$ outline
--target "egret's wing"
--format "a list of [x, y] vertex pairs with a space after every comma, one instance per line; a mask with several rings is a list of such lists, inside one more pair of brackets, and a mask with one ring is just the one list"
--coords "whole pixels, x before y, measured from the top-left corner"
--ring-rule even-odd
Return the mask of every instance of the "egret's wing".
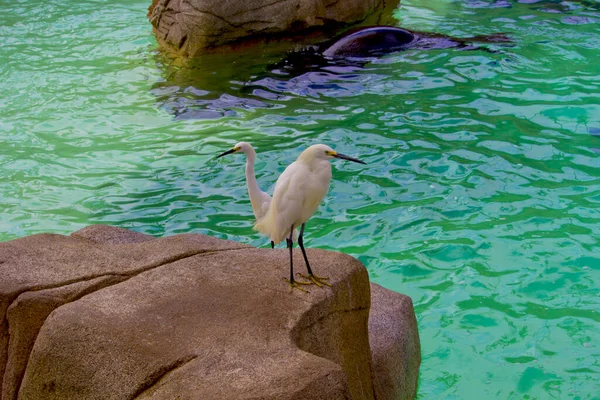
[[292, 162], [280, 176], [276, 182], [273, 197], [264, 218], [260, 219], [255, 226], [255, 229], [268, 236], [275, 242], [279, 243], [289, 235], [291, 226], [295, 223], [302, 206], [303, 199], [302, 190], [302, 179], [301, 175], [302, 166]]
[[302, 208], [302, 215], [300, 218], [303, 223], [305, 222], [315, 213], [327, 192], [329, 187], [329, 179], [322, 179], [317, 175], [313, 174], [306, 182], [303, 189], [304, 194]]
[[[307, 166], [301, 163], [290, 165], [282, 175], [281, 185], [276, 185], [273, 202], [277, 201], [276, 209], [278, 222], [284, 225], [285, 230], [289, 232], [290, 226], [298, 227], [305, 222], [315, 213], [328, 190], [331, 174], [330, 170], [322, 169], [316, 173]], [[329, 167], [328, 162], [325, 166]]]
[[302, 212], [302, 205], [304, 201], [304, 176], [302, 173], [303, 167], [297, 163], [293, 163], [285, 170], [277, 184], [275, 190], [273, 197], [273, 202], [275, 206], [273, 210], [276, 212], [276, 222], [277, 230], [287, 237], [293, 224], [297, 228], [296, 223]]

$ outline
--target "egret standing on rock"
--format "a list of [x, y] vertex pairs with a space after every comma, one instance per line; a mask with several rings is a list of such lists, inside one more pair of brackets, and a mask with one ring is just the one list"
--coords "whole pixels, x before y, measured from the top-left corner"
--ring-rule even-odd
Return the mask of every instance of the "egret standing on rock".
[[[364, 164], [363, 161], [338, 153], [325, 144], [318, 144], [309, 147], [299, 156], [297, 160], [288, 166], [278, 179], [275, 186], [273, 197], [267, 207], [266, 213], [262, 217], [258, 218], [254, 228], [270, 238], [272, 242], [279, 244], [285, 237], [290, 256], [290, 277], [288, 281], [291, 289], [295, 287], [302, 290], [298, 285], [303, 284], [327, 285], [327, 277], [319, 277], [314, 275], [309, 264], [303, 242], [303, 235], [306, 221], [313, 215], [328, 190], [332, 174], [329, 159], [338, 158]], [[298, 241], [307, 267], [308, 275], [302, 275], [309, 282], [299, 282], [294, 279], [293, 266], [293, 255], [292, 251], [294, 235], [294, 230], [300, 226]], [[231, 150], [219, 156], [242, 150], [238, 144]], [[249, 193], [251, 183], [248, 179]], [[251, 199], [254, 209], [254, 203]]]
[[[217, 158], [230, 154], [238, 152], [244, 153], [246, 156], [246, 165], [245, 169], [248, 192], [256, 220], [263, 218], [267, 211], [271, 202], [271, 196], [265, 192], [261, 191], [255, 178], [254, 163], [256, 159], [256, 153], [252, 145], [246, 142], [239, 142], [230, 150], [220, 154]], [[271, 246], [274, 247], [274, 242], [271, 242]]]

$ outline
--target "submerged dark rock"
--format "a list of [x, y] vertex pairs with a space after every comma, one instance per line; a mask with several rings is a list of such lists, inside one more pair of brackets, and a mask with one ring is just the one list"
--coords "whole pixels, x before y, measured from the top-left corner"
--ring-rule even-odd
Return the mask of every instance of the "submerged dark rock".
[[420, 49], [427, 50], [436, 49], [455, 48], [467, 50], [482, 50], [488, 52], [494, 52], [479, 44], [486, 43], [510, 43], [510, 39], [502, 33], [461, 39], [439, 34], [418, 32], [391, 26], [370, 26], [353, 29], [320, 44], [290, 53], [282, 62], [274, 64], [269, 70], [282, 69], [293, 75], [330, 65], [339, 65], [343, 66], [352, 65], [359, 67], [363, 66], [374, 58], [409, 49]]
[[341, 90], [346, 94], [362, 89], [361, 72], [379, 58], [392, 53], [410, 50], [423, 51], [452, 48], [493, 53], [499, 52], [486, 44], [506, 44], [510, 40], [502, 34], [461, 39], [438, 34], [412, 31], [392, 26], [377, 25], [351, 29], [330, 39], [323, 38], [316, 43], [297, 45], [296, 51], [289, 51], [289, 45], [282, 48], [282, 42], [220, 55], [210, 54], [194, 60], [184, 67], [165, 74], [168, 78], [153, 90], [161, 105], [178, 119], [217, 119], [235, 115], [246, 110], [273, 108], [281, 107], [281, 102], [293, 97], [317, 98]]
[[402, 28], [383, 26], [370, 27], [355, 29], [344, 34], [343, 35], [323, 44], [319, 48], [319, 53], [326, 57], [367, 57], [401, 50], [413, 44], [418, 38], [415, 34]]

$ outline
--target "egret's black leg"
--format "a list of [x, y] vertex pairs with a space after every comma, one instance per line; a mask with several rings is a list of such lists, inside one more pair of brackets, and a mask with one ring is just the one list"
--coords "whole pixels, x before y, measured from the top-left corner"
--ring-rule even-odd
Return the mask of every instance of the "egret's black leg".
[[273, 250], [274, 248], [275, 244], [274, 246], [274, 241], [271, 241], [271, 246]]
[[289, 250], [290, 260], [290, 284], [292, 284], [292, 286], [294, 282], [293, 267], [293, 251], [292, 246], [293, 248], [293, 243], [291, 237], [290, 238], [286, 238], [286, 240], [287, 246]]
[[313, 275], [311, 268], [308, 261], [305, 249], [303, 245], [303, 234], [305, 226], [305, 223], [301, 225], [300, 233], [298, 239], [298, 243], [300, 247], [306, 264], [307, 270], [309, 275]]
[[293, 241], [294, 227], [292, 226], [290, 234], [290, 237], [286, 239], [287, 246], [289, 250], [290, 260], [290, 278], [288, 282], [290, 285], [290, 291], [296, 288], [302, 291], [307, 292], [307, 290], [303, 289], [298, 285], [308, 285], [312, 282], [304, 282], [298, 281], [294, 279], [293, 266]]
[[310, 267], [310, 266], [303, 243], [303, 234], [305, 226], [304, 222], [301, 227], [300, 232], [298, 239], [298, 243], [301, 249], [305, 262], [307, 268], [308, 274], [307, 276], [299, 274], [305, 278], [312, 282], [320, 288], [322, 285], [331, 286], [325, 281], [329, 279], [328, 277], [321, 277], [314, 275]]

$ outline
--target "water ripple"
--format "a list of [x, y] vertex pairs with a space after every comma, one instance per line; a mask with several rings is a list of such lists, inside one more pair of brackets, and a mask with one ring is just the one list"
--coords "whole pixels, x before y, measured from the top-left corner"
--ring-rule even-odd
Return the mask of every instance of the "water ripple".
[[373, 281], [411, 296], [417, 312], [423, 352], [419, 398], [592, 398], [598, 393], [599, 293], [600, 198], [599, 155], [600, 139], [599, 71], [596, 60], [600, 39], [598, 6], [595, 2], [507, 1], [428, 2], [405, 0], [395, 14], [403, 27], [462, 37], [505, 33], [513, 39], [513, 46], [485, 45], [488, 50], [412, 50], [362, 62], [323, 66], [290, 74], [277, 67], [286, 52], [262, 47], [245, 53], [210, 55], [187, 67], [172, 65], [157, 52], [146, 17], [147, 3], [59, 2], [25, 2], [8, 4], [0, 17], [3, 51], [0, 55], [0, 105], [3, 111], [0, 127], [0, 241], [40, 232], [68, 233], [89, 223], [107, 223], [156, 235], [199, 232], [261, 246], [269, 244], [252, 230], [253, 218], [245, 187], [242, 156], [215, 160], [214, 156], [241, 139], [252, 142], [258, 150], [257, 174], [263, 190], [271, 191], [278, 175], [307, 145], [317, 142], [331, 143], [340, 152], [362, 157], [367, 167], [334, 160], [332, 186], [320, 209], [307, 226], [307, 245], [347, 252], [364, 262]]

